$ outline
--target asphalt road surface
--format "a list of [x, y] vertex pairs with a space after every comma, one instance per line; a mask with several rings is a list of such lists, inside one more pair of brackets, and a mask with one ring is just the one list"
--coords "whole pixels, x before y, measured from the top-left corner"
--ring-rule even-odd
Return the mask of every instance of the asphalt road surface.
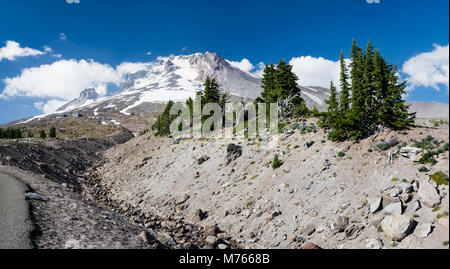
[[25, 184], [16, 178], [6, 174], [0, 173], [0, 249], [27, 249], [32, 247], [29, 237], [29, 234], [31, 230], [31, 222], [29, 218], [29, 210], [27, 202], [24, 195], [28, 188]]

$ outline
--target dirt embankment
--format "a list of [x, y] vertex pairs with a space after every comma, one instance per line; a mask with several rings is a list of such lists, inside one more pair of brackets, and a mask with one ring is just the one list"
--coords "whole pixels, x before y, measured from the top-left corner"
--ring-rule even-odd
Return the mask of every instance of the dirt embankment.
[[[170, 227], [179, 225], [178, 219], [209, 232], [213, 226], [226, 233], [213, 233], [216, 237], [209, 239], [233, 238], [241, 246], [248, 248], [302, 248], [309, 240], [324, 248], [441, 248], [448, 244], [448, 212], [449, 202], [447, 185], [432, 186], [429, 176], [441, 170], [448, 175], [448, 150], [440, 153], [434, 165], [427, 164], [429, 171], [418, 171], [424, 165], [417, 162], [418, 155], [405, 157], [400, 154], [398, 147], [414, 146], [415, 142], [430, 136], [436, 141], [435, 151], [449, 141], [448, 129], [413, 128], [404, 132], [385, 132], [378, 135], [372, 143], [372, 137], [359, 142], [335, 143], [327, 140], [322, 129], [308, 128], [309, 132], [296, 129], [284, 136], [276, 148], [268, 150], [260, 147], [258, 140], [242, 142], [242, 155], [232, 162], [227, 161], [227, 142], [202, 140], [186, 140], [178, 141], [168, 138], [156, 138], [151, 133], [137, 137], [105, 152], [106, 162], [95, 170], [101, 191], [97, 192], [107, 203], [120, 205], [122, 211], [129, 212], [149, 225]], [[394, 242], [380, 230], [381, 221], [389, 215], [401, 215], [417, 225], [418, 229], [405, 231], [406, 238], [400, 242]], [[378, 150], [375, 145], [395, 138], [401, 143], [385, 151]], [[270, 167], [276, 153], [284, 164], [278, 170]], [[438, 200], [438, 207], [424, 206], [430, 196]], [[372, 212], [374, 202], [382, 199], [381, 208]], [[312, 119], [305, 123], [309, 128], [317, 123]], [[390, 151], [394, 152], [390, 164], [388, 160]]]
[[4, 165], [16, 167], [25, 171], [29, 171], [41, 175], [50, 180], [60, 184], [66, 183], [76, 191], [81, 192], [81, 187], [85, 180], [85, 171], [101, 159], [101, 153], [112, 146], [123, 143], [134, 137], [130, 131], [124, 129], [120, 132], [107, 138], [62, 139], [48, 140], [25, 139], [5, 141], [0, 141], [0, 165]]
[[[147, 243], [139, 236], [143, 228], [126, 217], [100, 205], [92, 199], [89, 189], [84, 188], [86, 180], [85, 174], [87, 170], [99, 161], [103, 151], [113, 146], [127, 141], [134, 136], [128, 131], [124, 129], [122, 132], [104, 139], [57, 140], [45, 142], [27, 141], [1, 141], [0, 146], [0, 172], [16, 177], [30, 187], [30, 191], [38, 194], [37, 199], [29, 198], [30, 215], [27, 219], [32, 221], [34, 227], [29, 236], [34, 248], [103, 248], [162, 248], [171, 247], [170, 241], [164, 241], [165, 238], [155, 231], [148, 231], [146, 235]], [[11, 220], [13, 216], [9, 216], [7, 221]]]

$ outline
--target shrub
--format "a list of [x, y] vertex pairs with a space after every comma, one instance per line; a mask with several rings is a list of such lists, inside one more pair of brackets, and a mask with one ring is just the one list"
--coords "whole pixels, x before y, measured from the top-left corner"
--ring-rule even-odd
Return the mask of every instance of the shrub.
[[423, 166], [419, 168], [418, 171], [421, 172], [427, 172], [430, 170], [425, 166]]
[[419, 160], [419, 163], [423, 164], [427, 164], [428, 163], [432, 165], [434, 165], [438, 162], [437, 161], [433, 156], [434, 156], [432, 153], [428, 152], [424, 152]]
[[41, 139], [45, 139], [47, 135], [46, 136], [46, 132], [43, 130], [41, 130], [40, 133], [40, 137]]
[[346, 154], [343, 152], [338, 152], [338, 156], [340, 157], [344, 157]]
[[390, 141], [384, 142], [377, 144], [377, 146], [380, 150], [384, 151], [390, 149], [390, 148], [399, 144], [398, 140], [396, 138], [392, 138]]
[[276, 169], [282, 166], [283, 162], [279, 160], [277, 153], [274, 157], [272, 164], [272, 168], [275, 169]]
[[439, 171], [435, 173], [431, 175], [430, 174], [430, 178], [434, 181], [439, 185], [449, 185], [449, 176], [443, 172], [441, 171]]
[[49, 136], [51, 138], [55, 138], [56, 136], [56, 129], [57, 128], [53, 127], [50, 129]]

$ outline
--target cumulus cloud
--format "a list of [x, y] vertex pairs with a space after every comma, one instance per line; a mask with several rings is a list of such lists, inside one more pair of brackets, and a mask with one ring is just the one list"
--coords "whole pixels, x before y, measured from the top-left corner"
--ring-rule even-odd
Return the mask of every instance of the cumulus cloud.
[[13, 61], [18, 57], [35, 56], [42, 55], [52, 50], [51, 49], [51, 48], [47, 46], [44, 47], [44, 51], [42, 51], [26, 47], [21, 47], [19, 43], [14, 41], [6, 41], [6, 46], [0, 48], [0, 60], [1, 62], [4, 58], [8, 60]]
[[45, 113], [51, 113], [55, 111], [62, 106], [68, 102], [65, 100], [51, 99], [51, 100], [44, 102], [35, 102], [34, 105], [35, 107]]
[[253, 69], [254, 69], [254, 65], [247, 59], [245, 58], [240, 61], [230, 61], [231, 64], [235, 66], [244, 71], [249, 72]]
[[60, 33], [59, 38], [61, 40], [67, 40], [67, 38], [66, 34], [62, 33]]
[[[331, 80], [339, 90], [340, 68], [340, 61], [335, 61], [329, 60], [322, 57], [302, 56], [300, 57], [295, 57], [290, 60], [289, 64], [293, 66], [293, 71], [299, 78], [299, 84], [307, 86], [318, 86], [322, 87], [329, 88]], [[351, 60], [346, 59], [347, 66]]]
[[421, 53], [411, 58], [404, 63], [401, 70], [402, 73], [406, 74], [406, 79], [408, 82], [408, 90], [412, 90], [415, 88], [420, 86], [429, 87], [439, 91], [441, 85], [449, 89], [449, 45], [443, 46], [435, 44], [434, 49], [430, 52]]
[[0, 98], [8, 98], [17, 96], [21, 96], [53, 99], [46, 103], [39, 102], [34, 105], [45, 112], [48, 112], [67, 101], [77, 97], [82, 90], [88, 88], [95, 88], [100, 95], [106, 95], [108, 83], [118, 86], [124, 81], [127, 74], [133, 73], [147, 68], [147, 64], [143, 63], [132, 63], [126, 62], [119, 65], [114, 68], [107, 64], [103, 64], [90, 60], [72, 60], [62, 60], [49, 64], [37, 67], [24, 69], [19, 76], [12, 78], [7, 78], [3, 80], [6, 86], [0, 96]]

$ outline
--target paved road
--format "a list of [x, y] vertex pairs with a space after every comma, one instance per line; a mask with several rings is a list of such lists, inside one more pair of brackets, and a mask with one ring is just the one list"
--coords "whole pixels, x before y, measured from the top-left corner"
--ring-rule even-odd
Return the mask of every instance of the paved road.
[[29, 219], [28, 203], [25, 201], [24, 194], [27, 190], [27, 186], [19, 180], [7, 174], [0, 173], [0, 249], [26, 249], [32, 247], [29, 237], [29, 233], [31, 230], [31, 222]]

